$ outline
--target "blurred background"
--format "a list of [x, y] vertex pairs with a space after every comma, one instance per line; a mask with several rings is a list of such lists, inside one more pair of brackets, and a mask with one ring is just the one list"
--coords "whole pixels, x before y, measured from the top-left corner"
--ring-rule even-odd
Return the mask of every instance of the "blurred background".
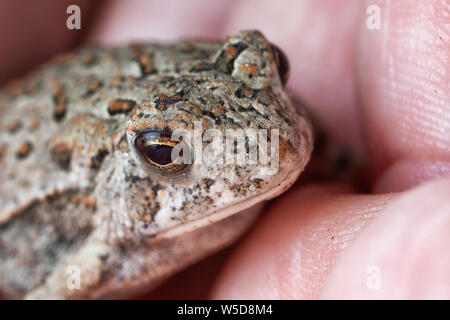
[[[58, 53], [66, 52], [80, 44], [85, 38], [94, 22], [94, 18], [99, 12], [103, 1], [86, 1], [54, 0], [32, 1], [25, 2], [0, 0], [0, 85], [4, 85], [10, 79], [19, 77]], [[65, 9], [72, 4], [79, 5], [82, 13], [82, 30], [71, 31], [66, 28], [66, 20], [68, 16]]]

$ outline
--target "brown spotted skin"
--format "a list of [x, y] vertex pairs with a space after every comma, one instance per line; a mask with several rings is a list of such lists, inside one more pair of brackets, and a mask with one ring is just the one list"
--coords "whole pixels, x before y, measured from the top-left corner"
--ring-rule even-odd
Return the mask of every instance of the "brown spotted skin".
[[[294, 106], [283, 88], [270, 43], [258, 31], [244, 31], [222, 41], [188, 40], [171, 45], [149, 44], [134, 44], [120, 48], [88, 48], [55, 59], [24, 79], [11, 84], [0, 92], [0, 288], [7, 296], [32, 298], [90, 298], [123, 296], [141, 289], [151, 288], [175, 272], [236, 239], [254, 220], [261, 202], [280, 194], [293, 183], [308, 161], [313, 144], [310, 124], [300, 106]], [[276, 175], [267, 175], [268, 164], [219, 164], [215, 162], [190, 165], [188, 169], [178, 174], [166, 174], [162, 171], [153, 171], [139, 162], [131, 141], [136, 135], [147, 131], [184, 129], [192, 133], [196, 120], [202, 124], [202, 131], [215, 127], [225, 133], [227, 129], [251, 128], [276, 129], [280, 130], [280, 164]], [[68, 286], [69, 266], [79, 267], [81, 280], [79, 289]]]

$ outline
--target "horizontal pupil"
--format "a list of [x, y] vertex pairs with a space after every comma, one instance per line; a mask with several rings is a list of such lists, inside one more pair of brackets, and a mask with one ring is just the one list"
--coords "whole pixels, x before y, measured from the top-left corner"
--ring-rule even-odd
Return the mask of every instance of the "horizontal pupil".
[[166, 165], [172, 163], [171, 154], [173, 147], [168, 145], [160, 144], [150, 144], [144, 147], [144, 149], [145, 155], [151, 160], [155, 163], [159, 165]]

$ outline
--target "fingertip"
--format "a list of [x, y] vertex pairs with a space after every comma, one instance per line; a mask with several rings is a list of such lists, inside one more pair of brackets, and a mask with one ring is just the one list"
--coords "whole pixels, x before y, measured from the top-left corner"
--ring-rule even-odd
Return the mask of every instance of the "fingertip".
[[408, 190], [425, 183], [434, 179], [441, 178], [450, 177], [450, 162], [433, 159], [425, 159], [421, 158], [417, 159], [402, 159], [393, 163], [390, 167], [388, 167], [376, 181], [372, 189], [372, 191], [376, 193], [399, 192]]
[[[361, 32], [358, 45], [357, 86], [362, 109], [363, 120], [369, 155], [373, 165], [375, 175], [379, 175], [384, 170], [395, 162], [407, 158], [430, 158], [448, 161], [450, 156], [450, 141], [449, 137], [450, 123], [448, 108], [450, 100], [448, 86], [450, 75], [448, 71], [448, 35], [445, 30], [445, 20], [439, 16], [449, 10], [439, 1], [421, 1], [395, 0], [378, 3], [380, 28], [370, 28], [366, 26], [370, 15], [361, 20]], [[372, 5], [372, 1], [366, 1], [366, 7]]]
[[213, 288], [212, 297], [219, 299], [308, 299], [317, 298], [335, 261], [359, 231], [389, 200], [393, 196], [366, 196], [352, 195], [349, 188], [339, 185], [314, 185], [297, 187], [275, 201], [248, 236], [239, 244], [228, 260]]
[[355, 241], [338, 262], [332, 273], [321, 297], [325, 299], [448, 299], [450, 295], [450, 279], [448, 271], [450, 267], [450, 255], [448, 249], [450, 242], [450, 206], [448, 202], [450, 195], [450, 179], [444, 179], [431, 182], [404, 194], [385, 209], [366, 229]]

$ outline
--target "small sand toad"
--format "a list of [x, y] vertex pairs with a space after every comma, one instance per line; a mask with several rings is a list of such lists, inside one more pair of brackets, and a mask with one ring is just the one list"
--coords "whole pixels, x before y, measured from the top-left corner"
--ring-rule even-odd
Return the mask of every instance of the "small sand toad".
[[[223, 41], [188, 40], [170, 45], [136, 44], [119, 48], [88, 48], [55, 59], [30, 76], [11, 84], [0, 93], [0, 288], [7, 296], [30, 298], [104, 298], [121, 297], [156, 286], [173, 273], [232, 242], [243, 233], [256, 218], [262, 203], [284, 192], [297, 178], [309, 160], [313, 142], [311, 125], [300, 105], [296, 107], [282, 87], [287, 77], [287, 62], [283, 54], [258, 31], [243, 31]], [[223, 161], [224, 150], [205, 136], [207, 132], [221, 133], [223, 142], [228, 130], [266, 132], [266, 149], [277, 151], [275, 171], [272, 162], [250, 161], [233, 162]], [[264, 143], [245, 136], [244, 153], [248, 157], [262, 149]], [[197, 137], [200, 130], [200, 141], [174, 140], [173, 133], [180, 130]], [[209, 149], [210, 161], [198, 161], [198, 148]], [[178, 157], [174, 161], [173, 151], [179, 145]]]

